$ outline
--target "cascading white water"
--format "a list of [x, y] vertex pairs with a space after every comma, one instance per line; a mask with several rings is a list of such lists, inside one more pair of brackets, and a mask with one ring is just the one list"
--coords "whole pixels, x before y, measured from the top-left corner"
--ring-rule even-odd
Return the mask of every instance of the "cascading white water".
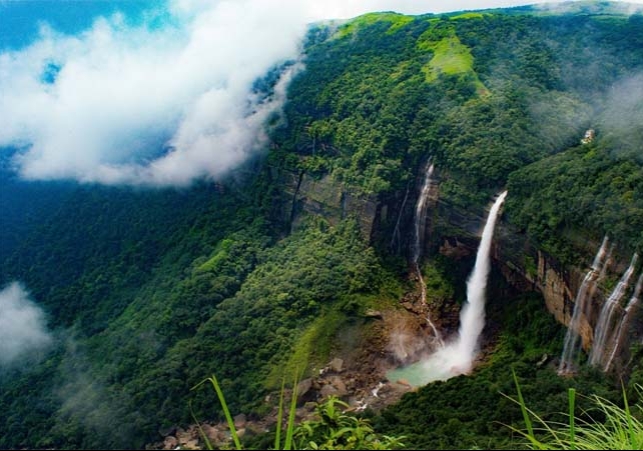
[[597, 324], [594, 330], [594, 339], [589, 357], [589, 363], [594, 366], [605, 366], [606, 346], [612, 343], [612, 339], [615, 337], [613, 326], [615, 312], [630, 283], [639, 255], [635, 253], [628, 268], [621, 278], [612, 292], [603, 305], [599, 317]]
[[574, 305], [572, 316], [566, 333], [563, 351], [557, 374], [565, 374], [573, 372], [573, 365], [579, 346], [579, 328], [582, 314], [585, 313], [587, 299], [591, 297], [596, 283], [603, 271], [601, 266], [606, 253], [607, 246], [609, 239], [605, 236], [590, 269], [587, 273], [577, 293]]
[[419, 386], [438, 380], [445, 380], [458, 375], [470, 373], [479, 349], [479, 337], [484, 327], [485, 317], [485, 295], [487, 280], [490, 269], [490, 251], [496, 222], [500, 208], [507, 195], [506, 190], [495, 201], [489, 213], [478, 250], [475, 265], [467, 284], [467, 302], [460, 313], [460, 326], [457, 338], [433, 354], [426, 360], [403, 369], [391, 371], [388, 375], [390, 379], [395, 380], [403, 378], [413, 385]]
[[464, 357], [465, 361], [463, 372], [468, 372], [477, 353], [478, 339], [483, 329], [485, 321], [485, 299], [486, 285], [490, 268], [490, 250], [497, 216], [499, 210], [507, 195], [507, 190], [498, 197], [489, 213], [477, 254], [474, 269], [467, 283], [467, 301], [462, 310], [460, 317], [459, 339], [456, 353]]
[[[434, 165], [429, 161], [422, 188], [419, 195], [415, 213], [413, 241], [411, 247], [411, 255], [413, 264], [420, 284], [421, 292], [421, 300], [422, 304], [427, 305], [426, 298], [426, 285], [422, 275], [419, 263], [422, 251], [424, 238], [424, 232], [426, 228], [426, 207], [431, 186], [432, 176], [434, 169]], [[441, 335], [432, 321], [428, 313], [426, 319], [439, 346], [443, 348], [444, 344]]]
[[614, 358], [617, 352], [622, 346], [626, 336], [626, 332], [632, 318], [635, 306], [636, 308], [640, 302], [640, 298], [643, 287], [643, 272], [639, 277], [632, 296], [629, 301], [626, 307], [622, 318], [615, 333], [615, 335], [612, 350], [603, 368], [606, 373], [609, 370], [612, 364]]
[[426, 207], [431, 186], [433, 171], [434, 173], [434, 164], [428, 162], [428, 167], [425, 173], [425, 176], [416, 207], [414, 222], [414, 228], [413, 241], [411, 247], [411, 252], [412, 262], [416, 265], [418, 264], [421, 254], [424, 235], [424, 231], [426, 227]]

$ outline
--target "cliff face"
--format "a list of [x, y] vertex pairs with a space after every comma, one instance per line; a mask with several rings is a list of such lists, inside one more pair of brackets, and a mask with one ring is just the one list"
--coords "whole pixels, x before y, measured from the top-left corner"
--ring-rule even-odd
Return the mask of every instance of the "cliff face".
[[[535, 248], [528, 243], [524, 236], [513, 233], [505, 226], [500, 238], [496, 244], [494, 257], [505, 279], [513, 286], [523, 291], [532, 290], [539, 291], [543, 296], [547, 309], [559, 323], [568, 328], [574, 311], [575, 295], [585, 274], [576, 267], [567, 268], [561, 265], [552, 257], [543, 251]], [[592, 343], [593, 329], [591, 319], [581, 313], [579, 333], [582, 341], [582, 346], [586, 351], [590, 349]], [[522, 248], [515, 248], [523, 239]], [[592, 299], [592, 304], [598, 301]]]
[[370, 238], [377, 218], [379, 215], [377, 197], [360, 196], [346, 190], [329, 175], [317, 178], [304, 173], [296, 174], [289, 172], [285, 176], [286, 182], [284, 191], [290, 199], [290, 209], [287, 209], [289, 216], [288, 220], [292, 230], [297, 229], [306, 214], [310, 214], [322, 216], [332, 224], [336, 224], [340, 220], [352, 216], [356, 218], [364, 237]]
[[[365, 237], [372, 240], [379, 238], [381, 243], [398, 243], [397, 250], [403, 255], [408, 243], [417, 195], [412, 187], [409, 193], [400, 193], [387, 199], [378, 199], [374, 197], [359, 197], [348, 192], [328, 176], [317, 179], [304, 175], [298, 176], [291, 174], [286, 191], [292, 199], [291, 224], [295, 229], [307, 214], [321, 215], [332, 224], [350, 215], [357, 219]], [[518, 291], [536, 291], [541, 293], [545, 301], [546, 307], [558, 322], [568, 328], [574, 311], [576, 295], [600, 243], [586, 242], [582, 251], [586, 261], [579, 262], [579, 266], [565, 266], [540, 248], [523, 233], [506, 223], [500, 222], [497, 227], [492, 257], [505, 280]], [[449, 258], [458, 260], [475, 254], [486, 213], [482, 208], [478, 211], [459, 208], [440, 196], [439, 180], [433, 182], [430, 192], [426, 228], [425, 256], [437, 252]], [[587, 351], [591, 350], [595, 326], [604, 300], [608, 294], [599, 286], [590, 296], [590, 306], [586, 314], [581, 314], [579, 331], [583, 349]], [[626, 263], [612, 261], [610, 265], [612, 273], [617, 273]], [[392, 238], [382, 239], [385, 234], [391, 235], [392, 228]]]

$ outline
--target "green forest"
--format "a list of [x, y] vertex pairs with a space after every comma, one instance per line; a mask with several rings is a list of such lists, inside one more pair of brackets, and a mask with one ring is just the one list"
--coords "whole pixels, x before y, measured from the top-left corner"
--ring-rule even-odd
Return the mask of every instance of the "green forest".
[[[413, 217], [427, 160], [435, 163], [439, 196], [430, 209], [422, 267], [431, 311], [445, 313], [438, 323], [445, 332], [457, 331], [457, 313], [466, 298], [466, 278], [473, 265], [478, 237], [465, 223], [481, 226], [490, 202], [500, 191], [509, 190], [500, 221], [513, 239], [544, 253], [568, 275], [586, 272], [605, 234], [615, 243], [614, 260], [626, 265], [634, 252], [643, 253], [643, 16], [609, 12], [544, 14], [526, 7], [459, 14], [408, 16], [376, 12], [349, 21], [311, 25], [303, 48], [305, 68], [291, 81], [283, 114], [269, 122], [270, 147], [223, 180], [200, 182], [188, 188], [152, 189], [21, 181], [0, 163], [0, 207], [4, 212], [0, 237], [0, 288], [19, 279], [44, 309], [54, 338], [49, 351], [33, 364], [0, 369], [0, 449], [140, 449], [161, 439], [160, 430], [224, 418], [213, 391], [192, 388], [215, 373], [232, 411], [258, 420], [273, 411], [283, 378], [311, 378], [337, 356], [366, 369], [376, 358], [394, 365], [380, 341], [386, 336], [378, 313], [408, 312], [402, 304], [419, 289], [409, 264]], [[526, 445], [509, 427], [524, 428], [520, 407], [505, 396], [515, 397], [514, 371], [529, 407], [550, 421], [564, 421], [568, 388], [621, 403], [624, 391], [631, 406], [643, 402], [635, 386], [643, 383], [642, 347], [634, 340], [615, 371], [604, 373], [584, 363], [574, 376], [560, 377], [554, 365], [562, 350], [566, 328], [548, 312], [541, 292], [511, 283], [497, 258], [490, 276], [482, 355], [472, 373], [412, 390], [391, 406], [361, 412], [379, 434], [402, 437], [406, 449], [512, 449]], [[582, 418], [600, 422], [586, 397], [576, 403]], [[463, 242], [469, 253], [461, 257], [444, 251], [444, 242]], [[265, 436], [250, 435], [243, 441], [247, 448], [266, 446]], [[640, 313], [630, 333], [640, 339], [643, 333]], [[535, 271], [533, 255], [524, 252], [526, 271]], [[366, 386], [385, 377], [382, 373], [363, 376]], [[596, 131], [593, 141], [580, 142], [588, 128]], [[273, 88], [273, 74], [256, 83]], [[615, 269], [609, 283], [621, 275]]]

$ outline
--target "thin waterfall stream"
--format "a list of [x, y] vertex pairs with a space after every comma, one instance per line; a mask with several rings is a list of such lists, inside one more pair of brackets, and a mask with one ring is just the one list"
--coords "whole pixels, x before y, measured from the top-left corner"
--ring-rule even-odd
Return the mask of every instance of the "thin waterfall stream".
[[630, 279], [634, 273], [635, 268], [639, 255], [635, 253], [628, 268], [610, 295], [604, 303], [600, 313], [598, 322], [594, 330], [594, 339], [589, 357], [589, 364], [596, 366], [605, 366], [606, 348], [611, 340], [614, 336], [614, 314], [630, 283]]
[[637, 307], [640, 302], [640, 298], [643, 287], [643, 273], [641, 273], [635, 286], [633, 294], [624, 310], [624, 313], [616, 331], [614, 335], [614, 339], [611, 352], [607, 361], [604, 366], [603, 370], [606, 372], [610, 369], [614, 358], [618, 350], [622, 347], [627, 335], [626, 332], [632, 319], [635, 307]]
[[588, 300], [593, 295], [593, 291], [598, 281], [604, 273], [603, 269], [606, 265], [604, 264], [609, 238], [605, 236], [590, 269], [586, 274], [582, 283], [578, 290], [575, 300], [573, 311], [565, 337], [564, 346], [558, 370], [558, 375], [568, 374], [574, 371], [575, 360], [579, 350], [580, 338], [579, 330], [582, 316], [586, 313], [587, 304], [589, 304]]
[[[420, 284], [421, 292], [421, 303], [428, 308], [426, 296], [426, 286], [419, 263], [423, 247], [425, 228], [426, 230], [426, 207], [430, 192], [432, 177], [434, 170], [434, 165], [429, 162], [425, 175], [424, 181], [416, 207], [414, 222], [414, 228], [413, 241], [411, 246], [412, 262]], [[427, 313], [426, 320], [433, 333], [435, 339], [440, 347], [444, 347], [444, 342], [438, 330], [430, 317], [430, 313]]]

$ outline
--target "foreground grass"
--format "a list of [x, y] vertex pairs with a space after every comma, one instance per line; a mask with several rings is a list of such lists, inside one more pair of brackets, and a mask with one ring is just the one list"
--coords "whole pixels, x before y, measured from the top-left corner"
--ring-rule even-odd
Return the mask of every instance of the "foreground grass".
[[[526, 426], [526, 430], [519, 430], [511, 428], [523, 436], [529, 449], [548, 450], [638, 450], [643, 449], [643, 422], [639, 419], [643, 417], [643, 409], [639, 404], [634, 411], [629, 405], [625, 391], [623, 391], [623, 408], [606, 399], [596, 395], [589, 396], [595, 408], [586, 413], [590, 420], [581, 419], [575, 413], [576, 392], [572, 387], [568, 392], [568, 401], [569, 409], [567, 423], [547, 422], [527, 407], [522, 395], [515, 373], [514, 374], [518, 395], [518, 400]], [[605, 421], [594, 421], [592, 417], [605, 418]], [[636, 385], [637, 391], [643, 391], [643, 387]]]
[[[285, 397], [285, 384], [282, 384], [278, 410], [274, 445], [272, 449], [279, 450], [303, 449], [324, 450], [383, 450], [396, 449], [402, 447], [401, 438], [385, 436], [381, 436], [376, 433], [367, 419], [359, 418], [345, 412], [350, 406], [333, 395], [315, 406], [316, 418], [307, 420], [296, 426], [295, 419], [297, 395], [296, 389], [292, 391], [283, 444], [281, 440], [283, 418], [285, 413], [284, 405]], [[234, 422], [223, 393], [214, 374], [193, 388], [195, 389], [205, 383], [210, 382], [216, 393], [224, 413], [236, 450], [242, 450]], [[195, 418], [207, 449], [214, 449], [211, 443]], [[292, 386], [297, 387], [297, 379]]]

